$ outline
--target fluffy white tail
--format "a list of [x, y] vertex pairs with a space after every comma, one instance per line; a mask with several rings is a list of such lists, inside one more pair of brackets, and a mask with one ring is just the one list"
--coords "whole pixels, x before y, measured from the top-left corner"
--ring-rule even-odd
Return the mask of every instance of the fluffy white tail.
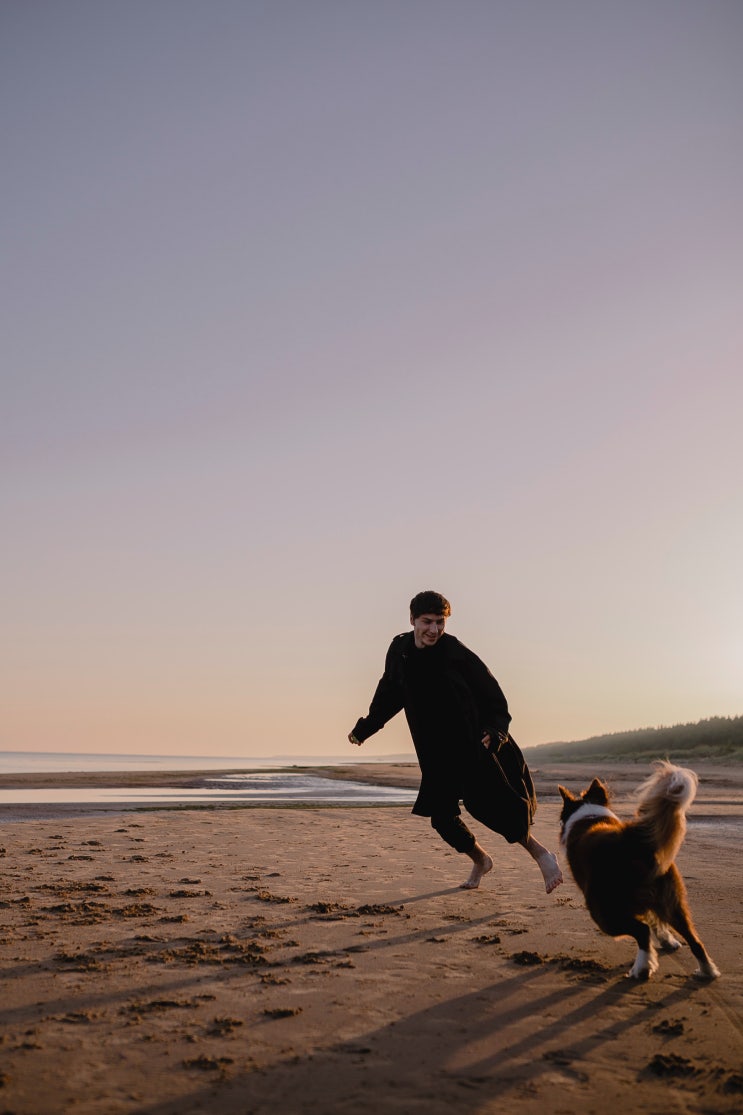
[[665, 760], [653, 762], [654, 772], [638, 789], [639, 801], [637, 820], [647, 827], [653, 841], [660, 870], [665, 872], [674, 861], [685, 835], [686, 829], [685, 814], [695, 798], [699, 778], [692, 770], [676, 766]]

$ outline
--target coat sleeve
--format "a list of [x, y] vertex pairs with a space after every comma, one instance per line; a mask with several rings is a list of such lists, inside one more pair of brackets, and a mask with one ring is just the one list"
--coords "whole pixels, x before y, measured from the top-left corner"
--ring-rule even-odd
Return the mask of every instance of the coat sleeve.
[[496, 679], [482, 660], [471, 651], [463, 647], [464, 655], [464, 664], [467, 680], [476, 701], [481, 730], [490, 734], [496, 744], [498, 735], [507, 736], [511, 718], [505, 696]]
[[398, 660], [398, 656], [395, 639], [389, 648], [386, 656], [384, 672], [377, 685], [367, 716], [359, 719], [353, 729], [353, 734], [361, 743], [378, 731], [403, 708], [404, 698]]

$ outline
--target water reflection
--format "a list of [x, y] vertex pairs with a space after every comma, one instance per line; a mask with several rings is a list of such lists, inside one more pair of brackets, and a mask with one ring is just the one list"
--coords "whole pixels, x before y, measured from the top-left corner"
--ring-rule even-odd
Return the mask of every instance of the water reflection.
[[206, 779], [197, 787], [75, 787], [32, 789], [0, 790], [0, 804], [14, 805], [35, 804], [127, 804], [154, 805], [160, 803], [288, 803], [365, 804], [411, 804], [416, 794], [410, 790], [321, 777], [299, 772], [276, 772], [227, 775]]

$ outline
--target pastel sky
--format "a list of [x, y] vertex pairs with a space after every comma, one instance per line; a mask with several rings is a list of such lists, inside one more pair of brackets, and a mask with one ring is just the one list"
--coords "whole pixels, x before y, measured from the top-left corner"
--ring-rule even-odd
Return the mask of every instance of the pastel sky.
[[[358, 755], [345, 736], [371, 699], [390, 637], [408, 627], [407, 603], [418, 589], [435, 587], [453, 602], [449, 628], [488, 663], [509, 697], [515, 739], [526, 745], [743, 712], [743, 65], [743, 5], [733, 0], [202, 0], [5, 0], [0, 10], [2, 448], [2, 749], [225, 755]], [[368, 757], [411, 749], [401, 717], [365, 746]]]

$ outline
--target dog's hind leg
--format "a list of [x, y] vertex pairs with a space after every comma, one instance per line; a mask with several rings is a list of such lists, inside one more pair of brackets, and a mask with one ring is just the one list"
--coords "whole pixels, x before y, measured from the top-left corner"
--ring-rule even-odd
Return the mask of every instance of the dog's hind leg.
[[684, 883], [674, 864], [665, 877], [664, 916], [669, 925], [686, 940], [699, 965], [695, 975], [703, 979], [714, 979], [720, 975], [720, 971], [710, 957], [696, 932], [687, 903]]
[[676, 951], [683, 946], [683, 942], [677, 939], [670, 931], [669, 927], [659, 921], [652, 927], [659, 947], [663, 952], [672, 952]]
[[666, 926], [661, 925], [656, 928], [656, 937], [659, 948], [664, 952], [674, 952], [683, 947], [683, 942], [674, 936]]
[[700, 979], [713, 979], [719, 976], [720, 972], [707, 952], [701, 939], [697, 936], [692, 923], [686, 911], [679, 909], [678, 913], [673, 917], [669, 919], [672, 926], [687, 942], [699, 965], [695, 973]]

